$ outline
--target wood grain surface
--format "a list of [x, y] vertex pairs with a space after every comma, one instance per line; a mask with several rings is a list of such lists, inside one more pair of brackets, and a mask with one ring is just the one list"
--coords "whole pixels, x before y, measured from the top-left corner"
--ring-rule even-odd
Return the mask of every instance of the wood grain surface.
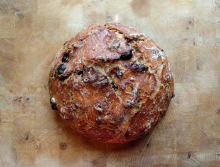
[[[91, 166], [104, 167], [186, 167], [220, 167], [220, 0], [98, 0], [0, 0], [0, 167], [72, 167], [87, 167]], [[49, 101], [48, 84], [49, 71], [55, 55], [65, 42], [81, 29], [93, 23], [104, 23], [109, 21], [115, 21], [142, 31], [154, 40], [165, 52], [169, 59], [175, 80], [175, 97], [172, 101], [167, 114], [154, 131], [142, 139], [122, 145], [118, 144], [105, 144], [90, 140], [71, 130], [50, 107]]]

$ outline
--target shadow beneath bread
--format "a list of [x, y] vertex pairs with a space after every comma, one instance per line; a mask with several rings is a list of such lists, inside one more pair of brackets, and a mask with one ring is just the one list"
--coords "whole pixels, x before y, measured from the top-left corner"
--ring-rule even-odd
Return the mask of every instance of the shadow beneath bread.
[[93, 140], [89, 138], [82, 135], [74, 130], [68, 125], [67, 121], [61, 119], [59, 115], [56, 112], [56, 120], [59, 125], [59, 129], [60, 143], [60, 149], [62, 149], [66, 147], [68, 147], [68, 143], [74, 143], [84, 150], [88, 150], [96, 152], [103, 152], [107, 154], [113, 152], [120, 152], [127, 153], [132, 154], [130, 153], [135, 153], [135, 155], [139, 154], [143, 154], [146, 150], [152, 149], [151, 147], [150, 140], [154, 130], [150, 133], [149, 133], [142, 138], [126, 143], [122, 144], [116, 143], [103, 143], [99, 141]]

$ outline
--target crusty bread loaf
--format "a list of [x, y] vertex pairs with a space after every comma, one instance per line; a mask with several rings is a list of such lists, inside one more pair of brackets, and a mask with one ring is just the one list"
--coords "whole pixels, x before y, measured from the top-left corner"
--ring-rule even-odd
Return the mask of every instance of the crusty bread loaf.
[[152, 130], [163, 116], [165, 116], [167, 110], [171, 99], [173, 95], [173, 88], [174, 84], [170, 69], [170, 65], [164, 52], [149, 37], [133, 28], [127, 27], [117, 23], [107, 23], [105, 24], [94, 24], [82, 30], [66, 43], [57, 54], [52, 65], [49, 78], [49, 89], [51, 98], [50, 100], [52, 108], [58, 111], [61, 117], [66, 120], [72, 128], [84, 135], [99, 141], [113, 143], [123, 143], [140, 138]]

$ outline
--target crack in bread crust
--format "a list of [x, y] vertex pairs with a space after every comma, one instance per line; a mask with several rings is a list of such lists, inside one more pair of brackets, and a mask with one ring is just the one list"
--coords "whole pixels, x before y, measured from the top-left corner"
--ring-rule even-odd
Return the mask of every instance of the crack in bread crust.
[[50, 71], [49, 84], [50, 95], [53, 100], [53, 106], [60, 114], [61, 118], [66, 119], [71, 127], [82, 134], [89, 137], [103, 142], [118, 143], [122, 143], [137, 139], [143, 136], [153, 129], [159, 121], [165, 115], [172, 97], [173, 91], [173, 79], [169, 67], [167, 57], [155, 43], [148, 37], [144, 34], [134, 29], [115, 23], [107, 23], [105, 24], [94, 24], [82, 30], [66, 43], [58, 53], [55, 58]]

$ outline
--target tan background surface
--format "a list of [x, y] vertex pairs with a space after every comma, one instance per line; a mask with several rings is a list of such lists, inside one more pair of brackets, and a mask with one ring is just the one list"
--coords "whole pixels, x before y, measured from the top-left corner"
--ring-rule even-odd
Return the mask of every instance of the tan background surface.
[[[220, 0], [125, 0], [121, 1], [117, 0], [34, 0], [0, 0], [0, 167], [28, 167], [32, 166], [41, 167], [64, 167], [68, 166], [85, 167], [89, 166], [112, 167], [137, 167], [141, 166], [166, 167], [194, 166], [213, 167], [220, 166]], [[50, 67], [56, 53], [62, 47], [63, 43], [84, 27], [94, 23], [116, 21], [128, 26], [135, 27], [149, 36], [164, 49], [172, 65], [171, 67], [175, 78], [175, 97], [172, 101], [167, 115], [152, 133], [140, 140], [123, 145], [115, 144], [104, 144], [90, 140], [69, 129], [63, 120], [50, 108], [48, 88], [48, 76]]]

